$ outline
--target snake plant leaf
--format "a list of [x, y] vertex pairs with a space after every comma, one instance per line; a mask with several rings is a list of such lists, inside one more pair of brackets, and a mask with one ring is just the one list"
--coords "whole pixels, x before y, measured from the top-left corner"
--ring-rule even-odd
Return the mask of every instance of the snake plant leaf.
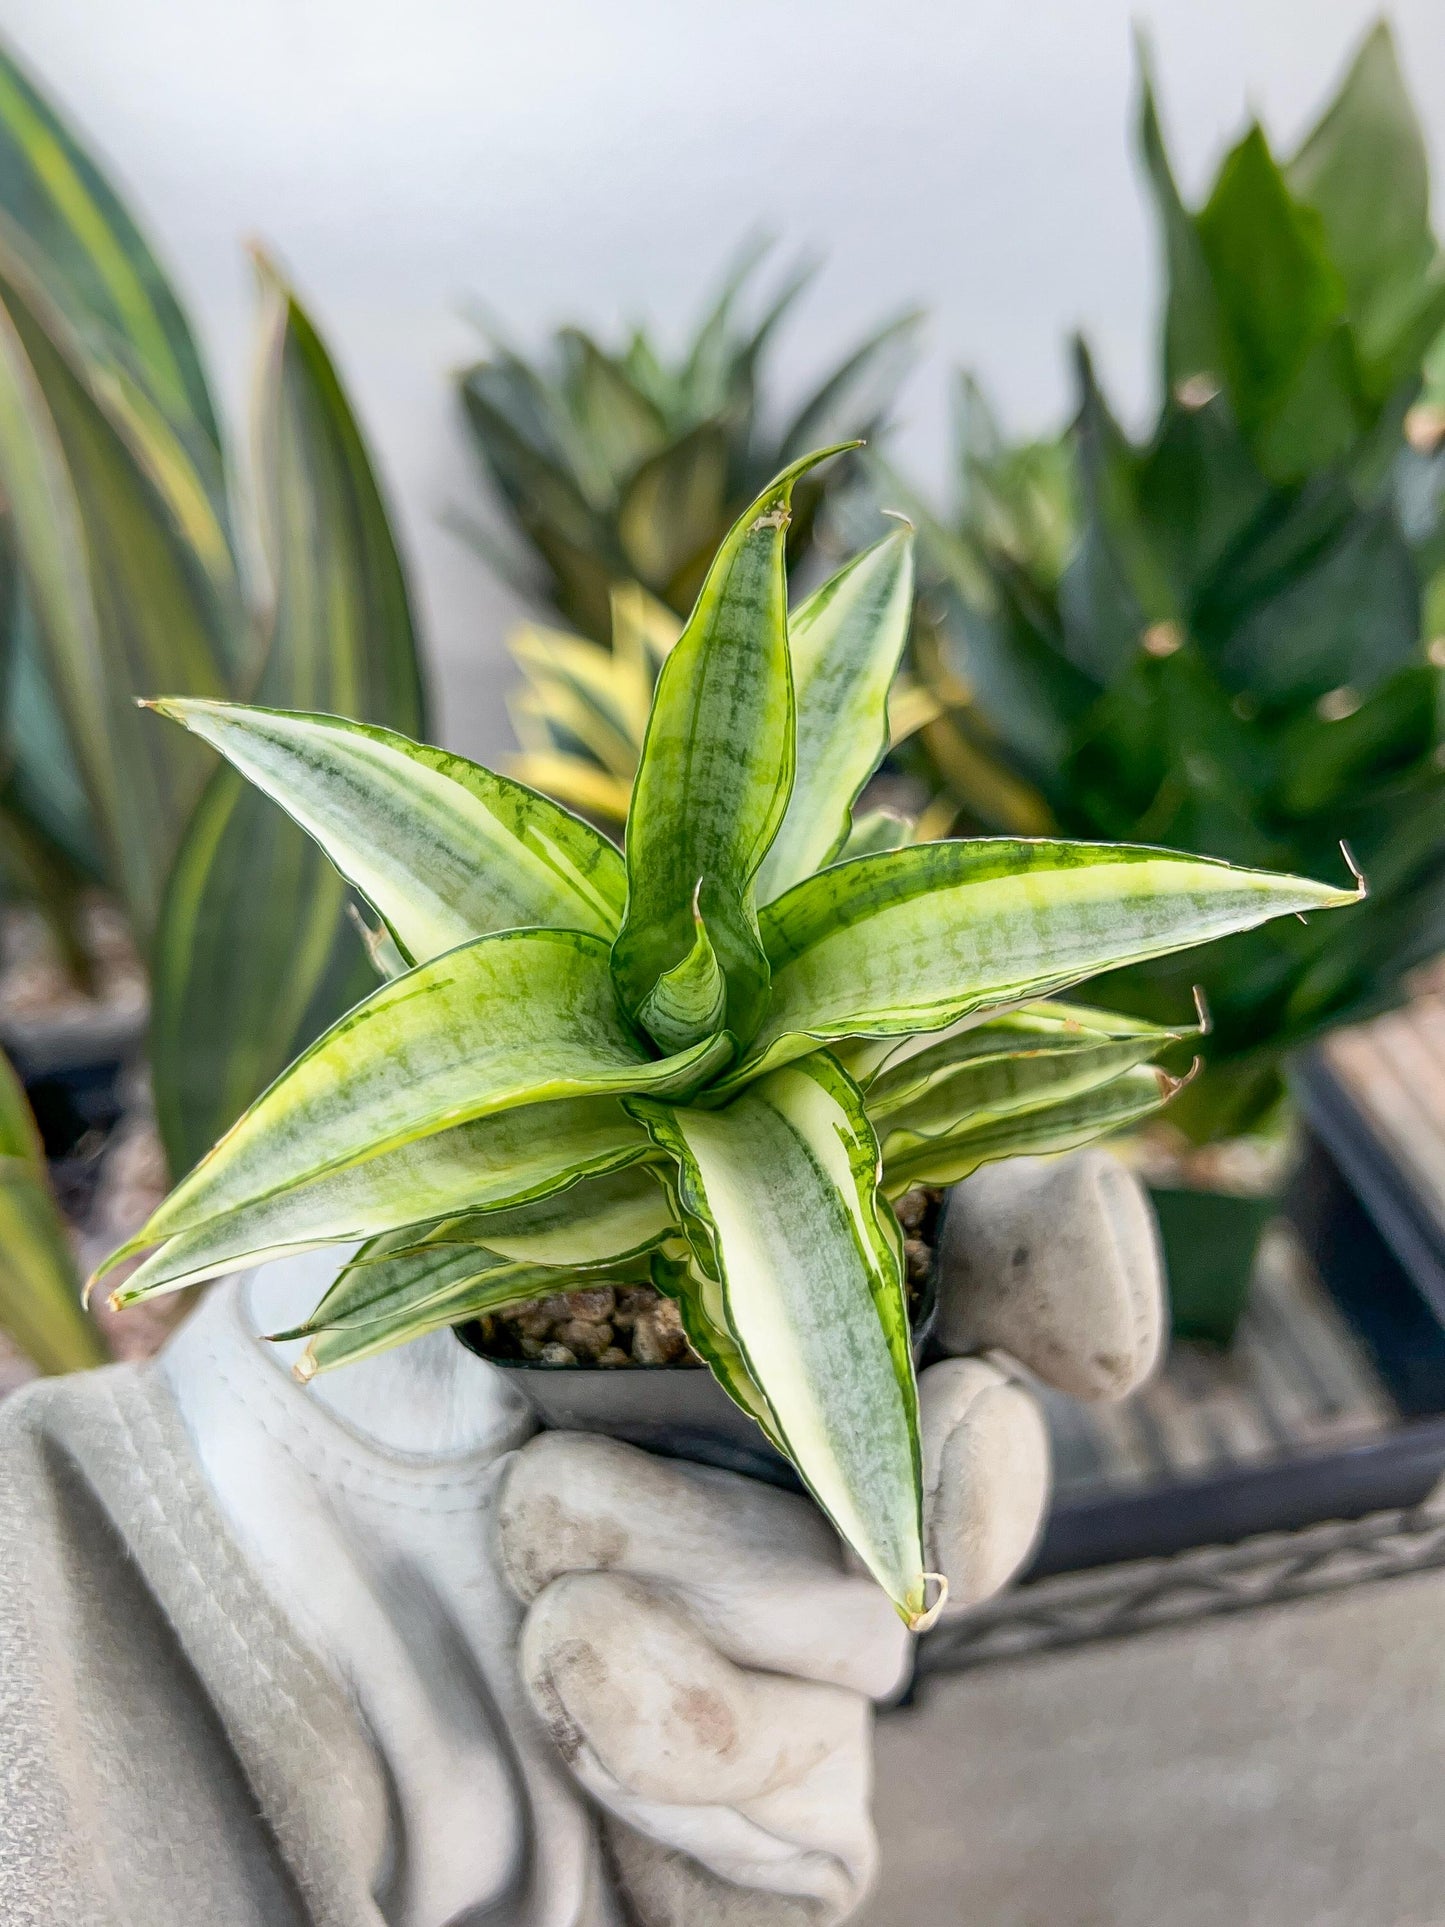
[[1159, 118], [1149, 47], [1141, 32], [1134, 38], [1141, 85], [1138, 141], [1160, 225], [1166, 280], [1166, 298], [1163, 334], [1163, 368], [1166, 390], [1175, 391], [1192, 380], [1219, 381], [1223, 374], [1224, 358], [1218, 303], [1209, 267], [1193, 218], [1183, 203], [1172, 167]]
[[726, 1321], [753, 1381], [761, 1388], [794, 1464], [818, 1501], [911, 1625], [925, 1619], [927, 1581], [923, 1566], [917, 1403], [896, 1227], [878, 1199], [878, 1148], [857, 1089], [824, 1053], [770, 1075], [718, 1112], [631, 1099], [629, 1105], [675, 1162], [675, 1201], [699, 1267], [719, 1283]]
[[658, 980], [686, 958], [696, 944], [695, 911], [703, 917], [727, 985], [726, 1023], [736, 1036], [747, 1036], [755, 1028], [765, 999], [768, 974], [755, 919], [753, 881], [784, 816], [793, 779], [794, 715], [787, 635], [784, 554], [793, 482], [835, 449], [811, 454], [782, 472], [737, 520], [713, 563], [690, 619], [659, 677], [630, 809], [626, 841], [629, 891], [626, 915], [614, 949], [613, 966], [624, 1005], [636, 1015]]
[[375, 975], [382, 980], [389, 980], [403, 974], [411, 966], [387, 928], [382, 924], [373, 925], [355, 904], [347, 906], [353, 923]]
[[398, 1246], [391, 1237], [381, 1237], [364, 1244], [330, 1286], [320, 1303], [299, 1326], [268, 1335], [276, 1342], [314, 1335], [326, 1329], [364, 1326], [424, 1305], [435, 1295], [484, 1276], [491, 1285], [527, 1294], [536, 1267], [524, 1266], [475, 1245]]
[[0, 905], [18, 901], [32, 906], [44, 921], [65, 977], [74, 986], [93, 996], [96, 986], [96, 973], [87, 942], [85, 890], [89, 880], [76, 870], [68, 855], [46, 836], [25, 806], [12, 779], [0, 783]]
[[[260, 788], [222, 770], [215, 774], [181, 844], [167, 890], [154, 953], [152, 1055], [158, 1119], [173, 1172], [185, 1172], [297, 1053], [366, 992], [369, 977], [349, 923], [346, 885], [302, 830], [282, 817]], [[259, 695], [266, 705], [336, 711], [418, 732], [424, 725], [424, 705], [405, 575], [362, 436], [324, 344], [294, 296], [263, 261], [260, 371], [255, 404], [259, 519], [275, 600]], [[144, 693], [188, 694], [157, 680]], [[179, 735], [152, 722], [153, 737]]]
[[496, 933], [453, 950], [381, 986], [304, 1052], [173, 1191], [126, 1251], [196, 1228], [221, 1214], [489, 1114], [553, 1099], [640, 1091], [685, 1094], [729, 1055], [725, 1041], [660, 1060], [650, 1058], [618, 1010], [603, 941], [576, 931], [527, 930]]
[[593, 1177], [517, 1207], [468, 1213], [431, 1227], [416, 1242], [416, 1248], [448, 1244], [480, 1245], [510, 1259], [556, 1266], [586, 1267], [621, 1264], [651, 1251], [678, 1231], [664, 1188], [648, 1165], [633, 1163]]
[[[1210, 637], [1211, 655], [1230, 690], [1249, 689], [1261, 703], [1286, 704], [1313, 701], [1346, 683], [1359, 696], [1373, 692], [1389, 677], [1419, 659], [1421, 613], [1419, 576], [1396, 517], [1388, 503], [1354, 509], [1337, 538], [1269, 593], [1250, 598], [1249, 591], [1269, 567], [1270, 554], [1236, 553], [1233, 577], [1211, 598], [1201, 626]], [[1225, 629], [1218, 619], [1231, 613], [1236, 617]], [[1267, 544], [1276, 556], [1282, 543]]]
[[150, 441], [171, 444], [173, 466], [193, 478], [215, 537], [227, 555], [225, 482], [219, 429], [200, 356], [173, 288], [143, 235], [79, 140], [6, 51], [0, 47], [0, 245], [23, 260], [76, 337], [116, 408], [132, 416]]
[[885, 407], [910, 359], [924, 318], [921, 310], [909, 309], [885, 323], [836, 366], [802, 404], [780, 438], [780, 453], [785, 461], [800, 456], [807, 448], [849, 437], [870, 438], [877, 429]]
[[107, 1354], [99, 1334], [82, 1309], [79, 1275], [67, 1234], [48, 1181], [43, 1148], [23, 1089], [8, 1059], [0, 1053], [0, 1328], [47, 1374], [81, 1370], [105, 1362]]
[[1077, 430], [1079, 494], [1082, 512], [1077, 544], [1060, 581], [1063, 645], [1071, 661], [1098, 685], [1107, 688], [1139, 660], [1141, 640], [1149, 624], [1177, 619], [1178, 611], [1167, 575], [1149, 540], [1140, 510], [1140, 482], [1132, 451], [1098, 386], [1090, 355], [1082, 342], [1075, 342], [1075, 358], [1080, 399]]
[[1099, 1139], [1135, 1127], [1159, 1111], [1177, 1091], [1179, 1082], [1156, 1068], [1140, 1066], [1093, 1087], [1032, 1108], [989, 1114], [944, 1136], [924, 1137], [902, 1131], [889, 1133], [883, 1148], [883, 1190], [894, 1199], [916, 1185], [946, 1186], [958, 1183], [984, 1164], [1009, 1157], [1053, 1155], [1080, 1148]]
[[333, 716], [161, 699], [152, 705], [218, 749], [249, 782], [284, 808], [380, 915], [408, 961], [421, 962], [480, 935], [524, 926], [572, 928], [610, 939], [617, 931], [627, 890], [622, 856], [600, 833], [547, 798], [456, 755], [411, 741], [395, 731], [343, 721]]
[[576, 430], [575, 447], [582, 456], [595, 496], [605, 500], [666, 438], [666, 425], [661, 411], [629, 375], [580, 328], [569, 326], [560, 329], [557, 338], [570, 414]]
[[10, 769], [17, 803], [37, 830], [62, 851], [74, 868], [95, 881], [102, 877], [104, 866], [99, 839], [91, 818], [89, 802], [48, 677], [44, 645], [29, 592], [17, 574], [7, 616], [9, 645], [5, 667], [5, 759]]
[[641, 663], [582, 638], [536, 624], [526, 624], [510, 637], [507, 649], [542, 700], [541, 709], [563, 736], [572, 736], [603, 765], [629, 781], [635, 773], [638, 750], [645, 731], [654, 678]]
[[560, 1099], [503, 1111], [411, 1142], [188, 1224], [187, 1229], [171, 1232], [165, 1209], [105, 1267], [163, 1238], [165, 1242], [125, 1279], [112, 1301], [122, 1306], [288, 1253], [328, 1243], [351, 1243], [410, 1228], [418, 1243], [441, 1221], [454, 1221], [459, 1214], [527, 1205], [649, 1156], [650, 1141], [613, 1098]]
[[62, 713], [107, 867], [143, 942], [153, 928], [178, 834], [204, 781], [204, 765], [193, 745], [158, 746], [133, 703], [161, 681], [183, 694], [223, 694], [226, 652], [217, 633], [218, 607], [171, 515], [75, 365], [68, 360], [44, 303], [0, 247], [0, 488], [8, 500], [16, 552], [43, 646], [47, 683]]
[[673, 969], [662, 974], [643, 1000], [638, 1013], [639, 1021], [664, 1050], [684, 1050], [696, 1040], [719, 1034], [726, 1012], [727, 984], [699, 905], [702, 886], [701, 880], [694, 895], [695, 940], [692, 949]]
[[768, 1401], [748, 1370], [745, 1360], [728, 1326], [721, 1283], [702, 1270], [683, 1237], [679, 1236], [651, 1255], [650, 1274], [654, 1287], [677, 1303], [684, 1330], [692, 1350], [705, 1362], [724, 1391], [758, 1426], [780, 1454], [788, 1450]]
[[1430, 221], [1429, 161], [1423, 136], [1403, 80], [1391, 28], [1382, 20], [1368, 34], [1335, 98], [1284, 171], [1290, 188], [1322, 221], [1330, 254], [1343, 279], [1352, 320], [1375, 397], [1383, 401], [1401, 380], [1415, 375], [1420, 358], [1445, 319], [1441, 304], [1445, 289]]
[[793, 678], [796, 756], [793, 787], [783, 822], [758, 874], [757, 899], [763, 905], [834, 859], [850, 837], [853, 804], [889, 746], [889, 695], [908, 636], [913, 600], [912, 531], [905, 527], [863, 553], [822, 586], [788, 617], [788, 636]]
[[514, 1263], [479, 1249], [449, 1247], [356, 1265], [343, 1272], [313, 1317], [294, 1333], [277, 1334], [278, 1339], [316, 1332], [293, 1373], [304, 1382], [319, 1373], [373, 1355], [436, 1330], [587, 1281], [567, 1271]]
[[1219, 300], [1223, 369], [1236, 413], [1267, 476], [1286, 484], [1347, 453], [1367, 420], [1357, 352], [1348, 330], [1345, 286], [1327, 251], [1321, 218], [1295, 199], [1257, 124], [1228, 156], [1196, 226]]
[[729, 448], [726, 428], [717, 421], [704, 421], [682, 437], [652, 454], [634, 473], [618, 506], [618, 534], [628, 566], [644, 584], [653, 585], [669, 603], [683, 601], [698, 588], [712, 553], [727, 529], [718, 522], [727, 502]]
[[843, 847], [837, 854], [840, 861], [860, 856], [876, 854], [907, 846], [913, 839], [915, 824], [913, 819], [894, 810], [879, 808], [855, 817]]
[[870, 1119], [881, 1136], [896, 1130], [927, 1137], [949, 1133], [968, 1120], [1035, 1107], [1103, 1084], [1179, 1043], [1186, 1032], [1072, 1005], [1044, 1003], [1020, 1010], [927, 1043], [899, 1062], [892, 1062], [866, 1085], [865, 1100]]
[[715, 1086], [719, 1096], [823, 1041], [855, 1034], [886, 1036], [942, 1028], [972, 1013], [1031, 1001], [1123, 963], [1162, 955], [1291, 913], [1325, 909], [1355, 901], [1358, 892], [1136, 845], [980, 839], [920, 845], [836, 866], [797, 886], [763, 913], [762, 930], [772, 969], [772, 997], [767, 1016], [742, 1062]]

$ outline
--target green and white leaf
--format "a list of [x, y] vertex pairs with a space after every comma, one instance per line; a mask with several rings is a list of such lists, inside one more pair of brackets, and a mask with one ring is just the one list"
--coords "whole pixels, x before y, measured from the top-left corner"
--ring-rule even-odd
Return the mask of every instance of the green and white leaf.
[[762, 1391], [750, 1374], [743, 1356], [727, 1324], [721, 1284], [700, 1268], [686, 1239], [680, 1234], [652, 1256], [650, 1274], [656, 1289], [677, 1302], [684, 1330], [693, 1351], [705, 1362], [720, 1385], [741, 1409], [754, 1420], [778, 1452], [788, 1455], [775, 1415]]
[[837, 853], [839, 860], [848, 860], [860, 856], [878, 854], [908, 845], [914, 838], [915, 824], [912, 819], [894, 810], [879, 807], [855, 818], [842, 850]]
[[1136, 845], [982, 839], [920, 845], [833, 867], [798, 886], [763, 913], [762, 929], [773, 972], [770, 1009], [744, 1060], [715, 1087], [733, 1091], [768, 1067], [806, 1053], [814, 1042], [860, 1034], [884, 1037], [942, 1028], [976, 1012], [1032, 1001], [1118, 965], [1159, 956], [1291, 913], [1326, 909], [1353, 901], [1358, 892]]
[[946, 1186], [958, 1183], [984, 1164], [1007, 1157], [1056, 1154], [1075, 1149], [1138, 1124], [1161, 1109], [1178, 1087], [1178, 1081], [1153, 1068], [1140, 1066], [1099, 1085], [1033, 1108], [989, 1114], [946, 1135], [925, 1138], [905, 1131], [889, 1132], [884, 1145], [882, 1185], [887, 1196], [895, 1199], [916, 1185]]
[[602, 941], [577, 931], [501, 932], [460, 947], [378, 988], [297, 1059], [166, 1200], [128, 1250], [195, 1228], [220, 1214], [491, 1113], [554, 1099], [628, 1092], [683, 1093], [728, 1055], [725, 1043], [659, 1060], [649, 1057], [618, 1011]]
[[766, 995], [768, 971], [757, 930], [753, 881], [783, 819], [794, 778], [794, 716], [787, 632], [784, 556], [793, 483], [831, 450], [785, 469], [741, 516], [717, 553], [688, 624], [660, 671], [626, 828], [629, 901], [613, 955], [619, 990], [627, 1009], [636, 1015], [660, 978], [685, 960], [696, 944], [695, 909], [703, 916], [728, 988], [726, 1022], [743, 1039], [756, 1027]]
[[480, 1249], [446, 1248], [359, 1260], [342, 1273], [310, 1319], [294, 1332], [277, 1334], [278, 1338], [315, 1334], [294, 1371], [304, 1382], [319, 1372], [375, 1354], [433, 1331], [584, 1282], [567, 1272], [511, 1262]]
[[430, 1135], [272, 1192], [170, 1234], [164, 1228], [171, 1216], [165, 1206], [111, 1262], [165, 1239], [112, 1296], [120, 1306], [315, 1245], [355, 1242], [412, 1226], [417, 1242], [442, 1219], [531, 1203], [647, 1157], [651, 1141], [613, 1098], [585, 1096], [517, 1107]]
[[1088, 1090], [1150, 1060], [1187, 1034], [1107, 1013], [1060, 1005], [1039, 1005], [950, 1034], [890, 1063], [865, 1089], [869, 1118], [881, 1134], [897, 1130], [932, 1136], [950, 1132], [961, 1121], [1028, 1108]]
[[344, 721], [338, 717], [166, 699], [153, 705], [222, 752], [239, 772], [287, 811], [382, 917], [406, 957], [420, 963], [481, 935], [528, 926], [574, 929], [609, 939], [616, 934], [627, 892], [621, 855], [600, 833], [547, 798], [456, 755], [411, 741], [393, 731]]
[[699, 906], [702, 888], [701, 880], [694, 897], [695, 942], [690, 952], [676, 966], [659, 977], [639, 1007], [639, 1021], [664, 1050], [685, 1049], [696, 1040], [718, 1035], [726, 1014], [727, 984]]
[[108, 872], [143, 943], [152, 931], [179, 832], [205, 780], [204, 762], [191, 744], [160, 745], [134, 700], [162, 685], [190, 695], [221, 695], [230, 651], [215, 595], [162, 498], [50, 328], [44, 303], [0, 247], [0, 486], [10, 511], [10, 531], [41, 645], [46, 683], [60, 709]]
[[586, 1180], [517, 1207], [469, 1213], [430, 1228], [418, 1246], [480, 1244], [510, 1259], [553, 1266], [582, 1267], [621, 1263], [650, 1251], [678, 1232], [675, 1217], [664, 1188], [650, 1168], [636, 1163]]
[[216, 416], [196, 343], [168, 278], [133, 219], [77, 137], [9, 55], [0, 48], [0, 244], [22, 261], [81, 346], [96, 383], [156, 446], [172, 445], [171, 466], [188, 471], [223, 545], [226, 510], [222, 453]]
[[783, 822], [758, 874], [757, 899], [764, 905], [833, 860], [849, 841], [854, 803], [890, 745], [889, 696], [909, 631], [913, 601], [913, 530], [905, 527], [863, 553], [822, 586], [788, 617], [788, 632], [794, 690], [796, 757], [793, 788]]
[[726, 1321], [750, 1377], [762, 1391], [792, 1461], [820, 1503], [910, 1624], [925, 1615], [917, 1404], [896, 1228], [879, 1202], [877, 1145], [856, 1089], [830, 1059], [822, 1053], [759, 1082], [723, 1111], [675, 1108], [644, 1100], [629, 1105], [676, 1162], [675, 1199], [699, 1268], [718, 1282]]

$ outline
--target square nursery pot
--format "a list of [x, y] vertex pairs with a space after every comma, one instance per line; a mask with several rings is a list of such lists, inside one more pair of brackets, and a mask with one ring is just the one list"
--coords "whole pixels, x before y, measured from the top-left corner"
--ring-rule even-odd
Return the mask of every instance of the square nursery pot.
[[1158, 1223], [1167, 1277], [1173, 1335], [1225, 1346], [1233, 1339], [1246, 1302], [1262, 1238], [1270, 1221], [1281, 1211], [1280, 1195], [1247, 1195], [1153, 1184], [1148, 1187]]
[[[798, 1476], [787, 1460], [772, 1447], [753, 1420], [732, 1401], [705, 1366], [692, 1362], [656, 1365], [561, 1365], [497, 1356], [483, 1343], [481, 1326], [472, 1322], [456, 1327], [457, 1336], [467, 1348], [513, 1376], [545, 1427], [600, 1433], [663, 1455], [742, 1473], [787, 1489], [802, 1490]], [[932, 1222], [929, 1242], [936, 1256], [912, 1306], [914, 1360], [921, 1363], [933, 1325], [937, 1299], [937, 1257], [949, 1195], [945, 1193]]]

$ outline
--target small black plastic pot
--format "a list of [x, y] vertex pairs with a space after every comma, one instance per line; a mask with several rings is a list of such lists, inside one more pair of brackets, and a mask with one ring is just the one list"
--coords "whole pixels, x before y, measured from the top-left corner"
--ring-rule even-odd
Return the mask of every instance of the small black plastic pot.
[[[546, 1428], [599, 1433], [668, 1456], [742, 1473], [788, 1489], [802, 1489], [791, 1463], [772, 1447], [754, 1421], [730, 1399], [707, 1368], [696, 1364], [640, 1366], [556, 1365], [493, 1356], [483, 1347], [480, 1324], [472, 1322], [454, 1328], [465, 1347], [513, 1377]], [[922, 1362], [935, 1320], [938, 1283], [936, 1260], [917, 1302], [912, 1334], [915, 1360]], [[942, 1227], [951, 1194], [946, 1194], [934, 1225], [934, 1249], [942, 1248]]]

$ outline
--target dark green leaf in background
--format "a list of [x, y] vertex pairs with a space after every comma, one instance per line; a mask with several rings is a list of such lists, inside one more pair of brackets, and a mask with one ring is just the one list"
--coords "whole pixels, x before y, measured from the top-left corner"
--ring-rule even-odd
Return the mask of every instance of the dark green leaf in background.
[[[298, 1052], [371, 987], [370, 967], [346, 915], [347, 886], [313, 844], [278, 808], [227, 769], [213, 775], [175, 863], [155, 948], [152, 1053], [158, 1115], [172, 1169], [183, 1173]], [[274, 618], [258, 697], [269, 705], [341, 714], [422, 734], [424, 705], [405, 576], [364, 444], [325, 348], [294, 298], [265, 267], [262, 377], [257, 410], [257, 473], [263, 541], [274, 584]], [[156, 737], [178, 735], [152, 717], [144, 719]]]
[[50, 1188], [41, 1141], [21, 1084], [7, 1058], [0, 1054], [0, 1326], [45, 1373], [60, 1373], [105, 1363], [107, 1353], [96, 1329], [82, 1309], [80, 1278], [63, 1221]]

